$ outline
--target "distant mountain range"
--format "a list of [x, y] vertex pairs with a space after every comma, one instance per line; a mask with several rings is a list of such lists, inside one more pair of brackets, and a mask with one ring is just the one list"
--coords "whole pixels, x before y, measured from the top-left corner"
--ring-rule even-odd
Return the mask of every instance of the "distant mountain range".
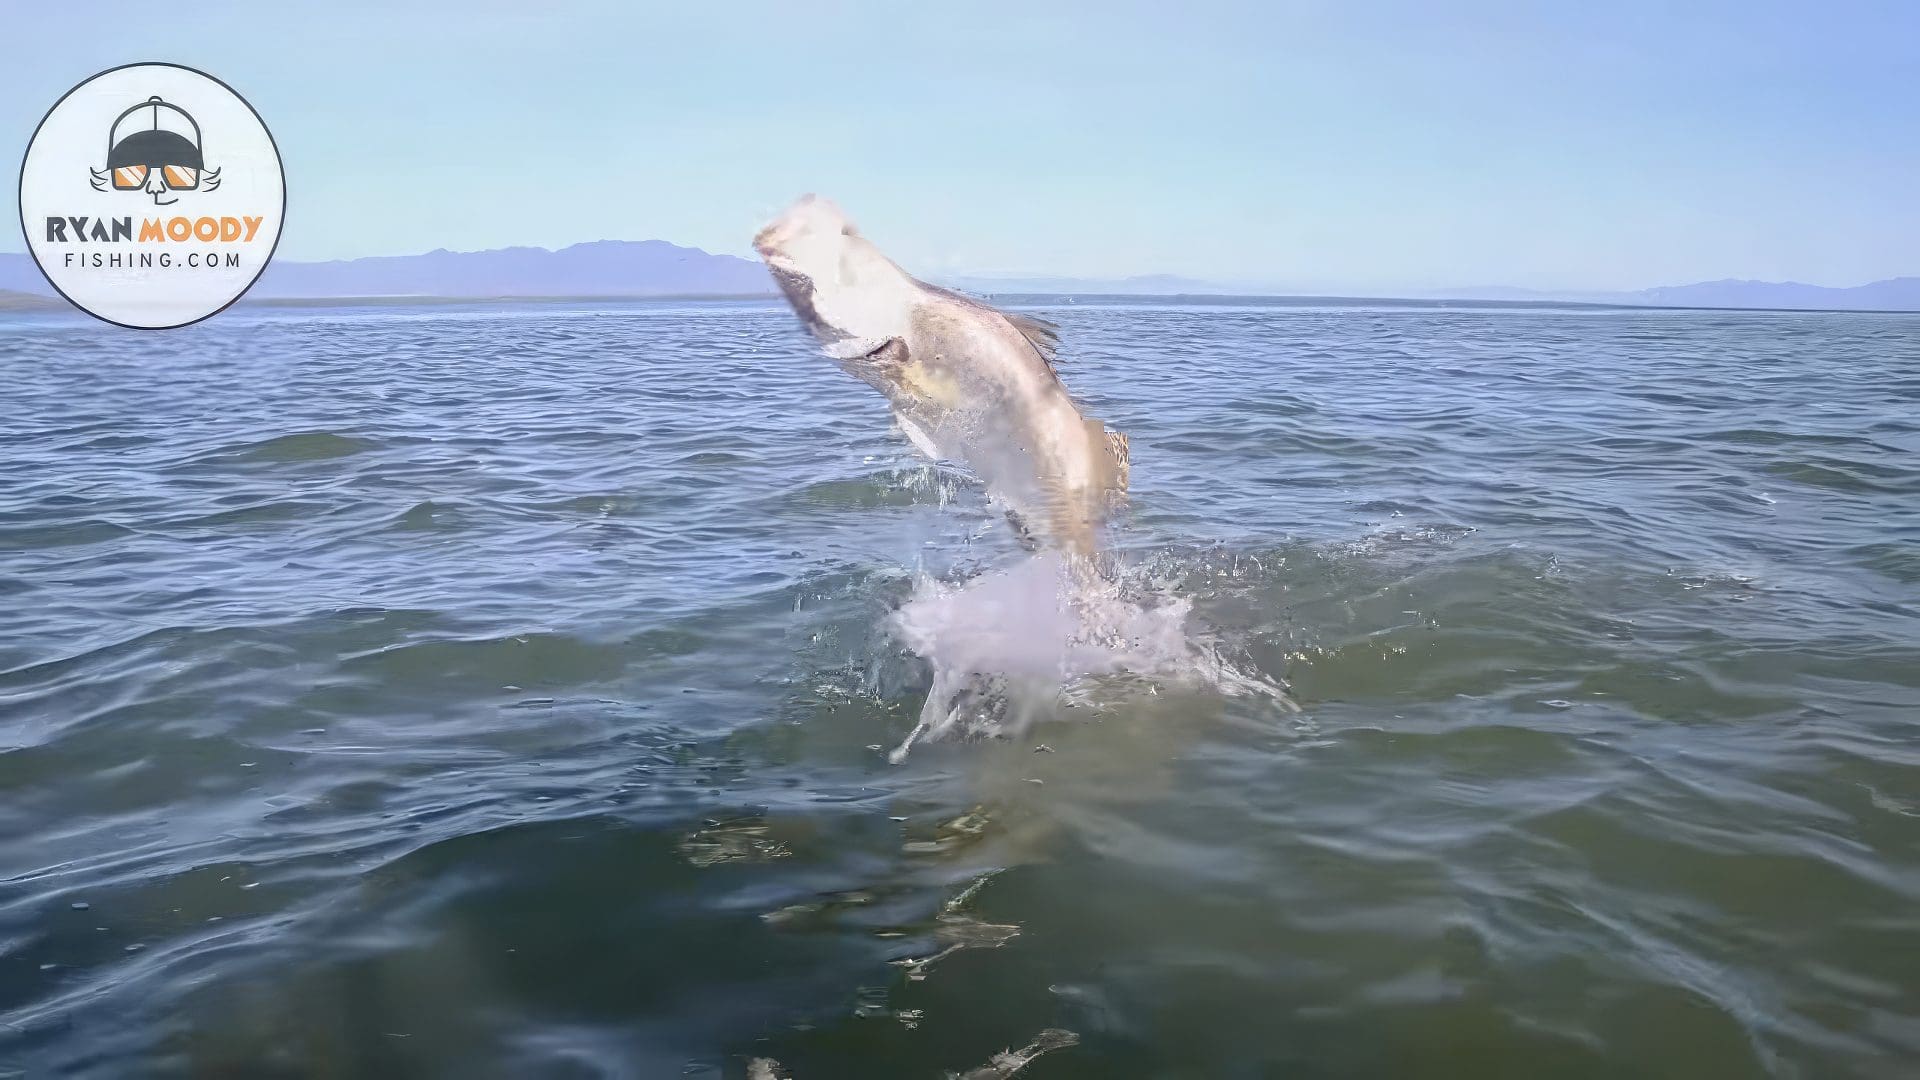
[[0, 311], [17, 310], [56, 310], [66, 305], [50, 293], [30, 293], [0, 288]]
[[1449, 290], [1425, 294], [1431, 298], [1471, 300], [1567, 301], [1636, 306], [1908, 311], [1920, 310], [1920, 277], [1900, 277], [1852, 287], [1837, 288], [1798, 283], [1732, 279], [1620, 292], [1548, 292], [1499, 286]]
[[500, 297], [719, 295], [770, 295], [775, 288], [761, 263], [658, 241], [597, 241], [554, 250], [520, 247], [472, 252], [437, 250], [425, 254], [312, 263], [275, 260], [249, 295], [265, 298], [311, 298], [383, 296]]
[[[745, 296], [773, 295], [774, 285], [760, 262], [657, 241], [603, 241], [578, 244], [556, 251], [541, 248], [519, 247], [472, 252], [437, 250], [420, 255], [372, 257], [328, 262], [298, 262], [276, 258], [247, 296], [251, 299], [326, 299], [386, 297], [479, 298], [532, 297], [634, 297], [704, 295]], [[0, 290], [50, 295], [50, 288], [27, 254], [0, 253]]]
[[[768, 274], [757, 261], [656, 241], [597, 241], [556, 250], [520, 247], [472, 252], [433, 251], [423, 254], [322, 262], [274, 261], [248, 297], [264, 299], [760, 296], [776, 292]], [[1920, 277], [1901, 277], [1848, 288], [1756, 281], [1728, 280], [1623, 292], [1548, 292], [1497, 286], [1402, 294], [1411, 299], [1603, 303], [1636, 306], [1866, 310], [1920, 310]], [[976, 293], [1097, 295], [1281, 295], [1283, 291], [1164, 275], [1098, 279], [1052, 276], [974, 275], [943, 278], [943, 282]], [[46, 296], [52, 292], [26, 254], [0, 253], [0, 291]]]
[[1834, 288], [1789, 282], [1781, 283], [1741, 280], [1726, 280], [1689, 285], [1647, 289], [1635, 294], [1648, 304], [1690, 306], [1863, 309], [1880, 310], [1920, 310], [1920, 277], [1900, 277], [1848, 288]]

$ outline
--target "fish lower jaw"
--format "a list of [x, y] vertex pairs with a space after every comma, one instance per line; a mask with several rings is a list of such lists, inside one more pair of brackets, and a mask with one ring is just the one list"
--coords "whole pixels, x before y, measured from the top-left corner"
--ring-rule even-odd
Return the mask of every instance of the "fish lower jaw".
[[830, 358], [842, 361], [858, 360], [869, 356], [886, 345], [888, 339], [872, 339], [861, 337], [850, 337], [822, 342], [822, 350]]

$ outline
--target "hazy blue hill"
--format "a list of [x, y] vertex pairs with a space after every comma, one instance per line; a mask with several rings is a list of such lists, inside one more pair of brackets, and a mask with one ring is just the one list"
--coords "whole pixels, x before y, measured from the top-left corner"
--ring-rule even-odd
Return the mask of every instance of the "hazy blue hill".
[[274, 262], [252, 294], [266, 297], [407, 296], [497, 297], [502, 296], [633, 296], [687, 294], [765, 295], [773, 291], [771, 280], [760, 263], [660, 241], [601, 241], [574, 245], [557, 251], [527, 247], [468, 252], [437, 250], [421, 255], [368, 258], [320, 263]]
[[[434, 251], [417, 255], [306, 263], [276, 259], [248, 295], [253, 298], [319, 298], [391, 296], [471, 297], [624, 296], [709, 294], [771, 295], [773, 282], [759, 262], [658, 241], [598, 241], [557, 250], [523, 247], [470, 252]], [[50, 295], [52, 291], [27, 254], [0, 253], [0, 290]]]
[[31, 293], [20, 290], [0, 288], [0, 311], [11, 310], [57, 310], [67, 307], [64, 303], [50, 293]]
[[54, 292], [29, 256], [23, 253], [0, 253], [0, 291], [31, 294], [41, 296], [53, 296]]
[[1907, 310], [1920, 310], [1920, 277], [1901, 277], [1850, 288], [1832, 288], [1792, 282], [1781, 283], [1746, 280], [1726, 280], [1643, 290], [1629, 295], [1644, 303], [1665, 305], [1746, 308], [1754, 307]]

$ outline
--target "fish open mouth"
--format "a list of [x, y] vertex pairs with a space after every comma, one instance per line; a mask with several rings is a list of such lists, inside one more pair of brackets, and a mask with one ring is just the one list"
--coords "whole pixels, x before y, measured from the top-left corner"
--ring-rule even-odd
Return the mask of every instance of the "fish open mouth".
[[[813, 280], [804, 273], [769, 262], [769, 271], [801, 320], [822, 342], [830, 345], [847, 342], [856, 337], [842, 331], [820, 315], [814, 303], [815, 286]], [[864, 354], [856, 354], [850, 357], [840, 353], [834, 353], [841, 363], [855, 365], [874, 362], [894, 344], [894, 339], [886, 339]]]

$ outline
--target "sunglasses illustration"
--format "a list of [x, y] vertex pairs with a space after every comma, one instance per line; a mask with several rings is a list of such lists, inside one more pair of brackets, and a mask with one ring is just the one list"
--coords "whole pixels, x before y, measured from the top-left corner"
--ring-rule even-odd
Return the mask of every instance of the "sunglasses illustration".
[[190, 114], [156, 95], [120, 113], [109, 130], [107, 169], [90, 169], [95, 190], [146, 191], [159, 206], [173, 203], [171, 193], [182, 191], [211, 191], [219, 186], [219, 169], [204, 169], [200, 128]]
[[[171, 190], [196, 190], [200, 185], [200, 170], [191, 166], [165, 165], [158, 167], [165, 184]], [[154, 168], [146, 165], [121, 166], [112, 170], [112, 187], [119, 190], [136, 190], [144, 188]]]

